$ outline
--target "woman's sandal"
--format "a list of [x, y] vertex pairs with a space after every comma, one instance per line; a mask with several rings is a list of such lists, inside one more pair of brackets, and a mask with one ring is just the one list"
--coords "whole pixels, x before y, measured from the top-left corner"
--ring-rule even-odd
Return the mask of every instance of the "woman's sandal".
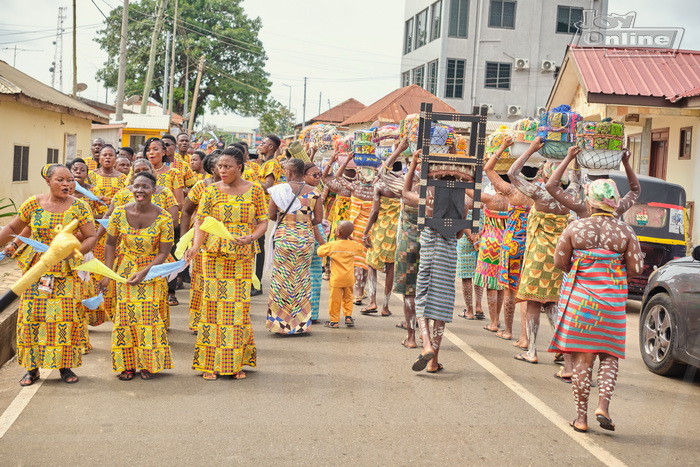
[[154, 375], [150, 371], [143, 369], [141, 370], [140, 371], [140, 375], [141, 379], [146, 380], [148, 380], [153, 379]]
[[78, 376], [69, 368], [64, 368], [59, 370], [61, 378], [65, 383], [69, 384], [73, 384], [78, 382], [79, 380]]
[[118, 379], [122, 381], [129, 381], [133, 379], [135, 374], [135, 370], [124, 370], [118, 375]]
[[32, 385], [35, 382], [40, 379], [39, 368], [33, 370], [27, 371], [20, 381], [20, 385], [24, 387]]
[[240, 371], [231, 375], [231, 379], [240, 380], [240, 379], [244, 379], [247, 377], [244, 371]]
[[179, 304], [179, 302], [175, 294], [169, 294], [168, 297], [168, 304], [171, 306], [178, 306]]
[[356, 324], [355, 323], [354, 319], [350, 316], [346, 316], [344, 321], [347, 327], [352, 327]]
[[217, 380], [218, 376], [218, 374], [214, 372], [203, 372], [202, 374], [202, 378], [207, 381], [212, 381]]
[[326, 321], [324, 324], [324, 327], [326, 327], [334, 329], [338, 329], [339, 327], [339, 323], [337, 322]]

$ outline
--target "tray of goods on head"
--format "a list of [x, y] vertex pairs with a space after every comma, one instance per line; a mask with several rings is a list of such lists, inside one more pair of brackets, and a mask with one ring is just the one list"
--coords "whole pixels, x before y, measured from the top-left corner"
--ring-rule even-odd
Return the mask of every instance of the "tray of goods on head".
[[365, 166], [370, 167], [379, 167], [381, 164], [381, 160], [375, 153], [375, 145], [372, 141], [373, 132], [368, 130], [359, 130], [355, 132], [352, 150], [354, 154], [354, 161], [357, 166], [361, 167]]
[[613, 170], [618, 169], [623, 155], [624, 124], [620, 122], [614, 122], [611, 118], [600, 121], [583, 121], [578, 123], [576, 139], [578, 147], [582, 149], [577, 156], [577, 160], [580, 165], [590, 171], [597, 171], [603, 173]]
[[[454, 129], [449, 125], [442, 122], [431, 122], [430, 137], [430, 152], [446, 154], [450, 152], [450, 148], [455, 145], [455, 138]], [[401, 122], [400, 129], [400, 137], [407, 136], [411, 153], [415, 152], [418, 148], [418, 135], [420, 114], [410, 114]]]
[[541, 137], [544, 144], [539, 153], [547, 159], [560, 160], [564, 159], [569, 148], [575, 144], [576, 140], [576, 124], [582, 120], [581, 115], [571, 110], [570, 106], [566, 105], [562, 105], [540, 115], [540, 122], [537, 135]]
[[341, 138], [341, 134], [334, 125], [317, 123], [309, 126], [304, 129], [300, 135], [301, 140], [303, 135], [303, 141], [308, 144], [311, 149], [316, 150], [317, 153], [325, 153], [333, 151], [335, 141]]
[[[493, 157], [503, 142], [508, 137], [515, 139], [515, 133], [505, 125], [501, 125], [497, 130], [487, 137], [485, 151], [487, 158]], [[494, 169], [497, 173], [506, 173], [517, 159], [511, 152], [511, 148], [507, 147], [499, 158]]]
[[[514, 122], [511, 127], [514, 134], [514, 142], [510, 149], [510, 153], [513, 157], [518, 158], [526, 151], [537, 136], [539, 125], [539, 120], [532, 118], [524, 118]], [[531, 155], [528, 161], [530, 163], [543, 163], [546, 159], [538, 152]]]
[[382, 160], [390, 156], [395, 146], [399, 141], [399, 125], [391, 124], [393, 125], [385, 125], [372, 129], [373, 132], [372, 141], [375, 145], [375, 154]]
[[334, 141], [333, 147], [334, 151], [340, 154], [348, 154], [352, 153], [353, 144], [354, 140], [354, 135], [348, 135], [343, 137], [340, 137]]

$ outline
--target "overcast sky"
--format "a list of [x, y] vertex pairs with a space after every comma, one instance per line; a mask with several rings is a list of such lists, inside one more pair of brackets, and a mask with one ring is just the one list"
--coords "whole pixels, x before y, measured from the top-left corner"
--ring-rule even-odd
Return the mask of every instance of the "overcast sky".
[[[404, 0], [355, 0], [348, 3], [335, 0], [244, 0], [243, 5], [249, 16], [262, 18], [263, 26], [260, 36], [268, 56], [267, 69], [273, 82], [272, 97], [287, 106], [291, 94], [291, 106], [301, 121], [303, 102], [303, 80], [308, 76], [306, 119], [318, 114], [321, 92], [321, 112], [351, 96], [368, 105], [398, 87], [405, 4]], [[71, 5], [70, 0], [2, 0], [4, 14], [0, 18], [0, 59], [13, 64], [17, 47], [16, 67], [47, 84], [52, 83], [49, 68], [54, 56], [54, 42], [59, 6], [68, 6], [63, 56], [63, 91], [69, 91], [72, 82]], [[637, 12], [636, 26], [660, 27], [664, 26], [685, 27], [681, 48], [700, 50], [700, 11], [697, 0], [609, 0], [609, 11], [616, 13]], [[107, 58], [93, 39], [104, 18], [99, 10], [106, 14], [118, 5], [122, 5], [122, 0], [77, 0], [78, 81], [86, 83], [89, 88], [81, 94], [90, 99], [105, 101], [105, 90], [93, 77]], [[204, 120], [223, 126], [257, 126], [257, 121], [230, 115], [207, 115]], [[113, 104], [114, 95], [109, 94], [108, 101]]]

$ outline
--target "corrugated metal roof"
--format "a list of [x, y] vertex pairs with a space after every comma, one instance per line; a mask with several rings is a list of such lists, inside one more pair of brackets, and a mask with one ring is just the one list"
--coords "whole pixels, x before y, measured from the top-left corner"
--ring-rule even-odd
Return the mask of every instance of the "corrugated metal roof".
[[81, 112], [92, 116], [93, 120], [106, 123], [106, 119], [89, 106], [67, 95], [62, 93], [51, 87], [46, 85], [0, 60], [0, 93], [12, 95], [20, 94], [34, 100]]
[[[129, 114], [124, 114], [121, 122], [124, 122], [128, 128], [136, 128], [169, 131], [170, 125], [170, 117], [166, 115]], [[110, 114], [111, 121], [115, 121], [116, 114]]]
[[424, 102], [428, 102], [433, 104], [433, 111], [457, 113], [457, 111], [446, 103], [416, 84], [413, 84], [408, 86], [398, 89], [385, 96], [341, 123], [342, 126], [378, 121], [382, 123], [399, 123], [406, 115], [420, 112], [420, 105]]
[[339, 124], [367, 107], [362, 103], [353, 98], [350, 98], [309, 120], [309, 122], [332, 123]]
[[674, 102], [687, 96], [683, 95], [693, 89], [697, 93], [700, 86], [700, 51], [661, 49], [631, 49], [571, 47], [570, 52], [579, 70], [585, 89], [591, 93], [654, 97], [663, 97]]

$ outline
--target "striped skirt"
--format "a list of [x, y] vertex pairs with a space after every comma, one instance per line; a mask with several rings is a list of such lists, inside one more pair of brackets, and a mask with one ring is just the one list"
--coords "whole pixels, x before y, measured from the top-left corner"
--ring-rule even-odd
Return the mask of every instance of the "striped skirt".
[[456, 274], [459, 279], [472, 279], [474, 276], [477, 259], [477, 252], [467, 235], [463, 235], [457, 242], [457, 270]]
[[312, 311], [311, 316], [311, 320], [318, 320], [319, 318], [320, 299], [321, 295], [322, 277], [322, 260], [315, 252], [318, 248], [320, 244], [315, 243], [310, 267], [311, 285], [311, 299], [310, 297]]
[[628, 292], [626, 271], [622, 254], [602, 249], [593, 250], [575, 250], [571, 271], [564, 277], [559, 302], [559, 313], [553, 338], [549, 348], [549, 352], [570, 352], [604, 353], [620, 358], [625, 358], [626, 322], [626, 303]]
[[499, 272], [498, 283], [516, 292], [520, 281], [522, 264], [525, 249], [527, 220], [530, 210], [530, 206], [510, 206], [503, 239], [503, 245], [500, 253], [499, 264]]
[[457, 241], [456, 236], [445, 238], [432, 228], [425, 227], [420, 235], [421, 259], [418, 272], [415, 301], [417, 317], [444, 321], [448, 323], [452, 322], [454, 304], [455, 300], [455, 278], [457, 263]]
[[[366, 227], [369, 219], [373, 204], [373, 200], [365, 201], [353, 196], [351, 199], [351, 205], [348, 220], [354, 224], [354, 228], [353, 237], [356, 239], [362, 239]], [[355, 267], [357, 268], [368, 269], [366, 258], [366, 247], [365, 252], [362, 254], [355, 256]], [[364, 249], [364, 244], [361, 244]]]
[[401, 213], [400, 227], [397, 233], [397, 245], [395, 263], [395, 275], [394, 292], [398, 294], [402, 294], [406, 296], [415, 296], [415, 291], [421, 246], [419, 242], [419, 232], [417, 224], [417, 208], [405, 206]]
[[499, 269], [499, 263], [501, 246], [508, 213], [504, 212], [492, 211], [484, 208], [483, 228], [480, 237], [478, 258], [474, 278], [474, 283], [479, 286], [492, 290], [503, 290], [504, 286], [498, 283]]

